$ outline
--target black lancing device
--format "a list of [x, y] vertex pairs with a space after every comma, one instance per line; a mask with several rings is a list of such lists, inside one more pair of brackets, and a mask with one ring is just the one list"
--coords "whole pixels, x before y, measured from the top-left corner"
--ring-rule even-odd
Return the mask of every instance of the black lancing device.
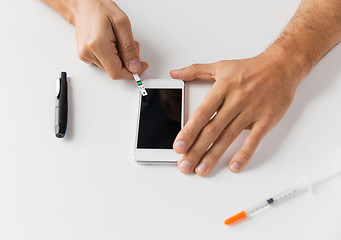
[[68, 94], [67, 77], [67, 73], [65, 72], [61, 72], [61, 76], [60, 77], [57, 81], [56, 88], [56, 95], [55, 116], [55, 134], [57, 138], [63, 138], [65, 135], [67, 127], [68, 109]]

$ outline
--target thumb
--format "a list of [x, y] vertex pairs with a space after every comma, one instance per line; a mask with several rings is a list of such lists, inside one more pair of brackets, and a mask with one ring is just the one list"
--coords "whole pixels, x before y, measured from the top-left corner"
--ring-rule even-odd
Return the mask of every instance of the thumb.
[[185, 81], [190, 81], [196, 79], [202, 79], [206, 80], [215, 79], [216, 66], [214, 62], [210, 64], [193, 64], [187, 67], [181, 69], [173, 70], [170, 73], [171, 77], [174, 78], [181, 79]]
[[141, 64], [139, 55], [138, 50], [139, 52], [138, 47], [133, 39], [129, 40], [123, 43], [119, 43], [119, 53], [123, 62], [125, 66], [130, 72], [135, 73], [139, 72], [141, 67]]

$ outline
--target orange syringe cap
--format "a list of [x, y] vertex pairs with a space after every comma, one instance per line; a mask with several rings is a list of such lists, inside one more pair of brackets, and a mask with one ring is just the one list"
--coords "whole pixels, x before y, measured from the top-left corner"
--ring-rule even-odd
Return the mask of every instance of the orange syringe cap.
[[247, 217], [247, 214], [243, 211], [235, 215], [234, 216], [229, 218], [225, 220], [225, 224], [228, 225], [232, 224], [238, 221]]

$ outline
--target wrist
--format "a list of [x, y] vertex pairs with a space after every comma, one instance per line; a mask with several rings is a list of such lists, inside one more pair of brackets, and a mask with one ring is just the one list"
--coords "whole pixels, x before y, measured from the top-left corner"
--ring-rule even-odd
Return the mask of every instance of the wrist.
[[66, 0], [62, 1], [59, 1], [58, 6], [51, 6], [56, 10], [62, 15], [64, 19], [73, 25], [74, 25], [75, 12], [78, 5], [79, 0]]
[[68, 0], [69, 2], [69, 9], [71, 9], [70, 15], [71, 13], [70, 23], [75, 26], [77, 24], [77, 20], [80, 19], [80, 21], [84, 20], [84, 16], [88, 17], [87, 16], [88, 13], [94, 13], [100, 9], [109, 9], [110, 4], [109, 6], [107, 3], [115, 3], [111, 0]]
[[306, 55], [299, 51], [293, 48], [289, 48], [284, 45], [278, 41], [276, 41], [268, 48], [262, 53], [259, 55], [266, 58], [273, 63], [276, 68], [280, 70], [287, 80], [289, 85], [296, 89], [297, 86], [304, 76], [310, 72], [314, 64]]
[[57, 8], [56, 9], [69, 23], [75, 26], [75, 24], [77, 16], [78, 15], [84, 10], [84, 6], [94, 3], [97, 3], [101, 1], [97, 0], [65, 0], [60, 2], [60, 6]]

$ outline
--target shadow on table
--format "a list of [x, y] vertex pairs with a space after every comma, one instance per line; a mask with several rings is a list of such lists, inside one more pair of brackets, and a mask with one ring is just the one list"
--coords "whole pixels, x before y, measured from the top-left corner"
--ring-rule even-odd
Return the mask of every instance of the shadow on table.
[[68, 77], [67, 79], [68, 83], [68, 113], [67, 128], [64, 140], [69, 141], [67, 140], [72, 140], [74, 132], [73, 133], [74, 127], [74, 114], [73, 101], [72, 82], [72, 78]]

